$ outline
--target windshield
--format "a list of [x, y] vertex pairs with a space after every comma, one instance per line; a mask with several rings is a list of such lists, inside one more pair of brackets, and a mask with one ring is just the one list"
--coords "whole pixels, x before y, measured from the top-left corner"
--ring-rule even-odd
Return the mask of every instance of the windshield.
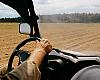
[[[98, 0], [33, 0], [34, 5], [36, 14], [39, 16], [39, 23], [40, 33], [42, 37], [42, 38], [46, 38], [49, 39], [52, 44], [55, 48], [57, 48], [74, 51], [79, 52], [86, 54], [100, 54], [100, 1]], [[7, 61], [13, 50], [16, 46], [21, 41], [27, 38], [27, 36], [26, 35], [22, 35], [18, 33], [18, 26], [19, 24], [22, 20], [18, 13], [13, 9], [1, 3], [0, 4], [0, 62], [2, 62], [2, 60]], [[31, 48], [32, 50], [32, 47], [28, 47]]]
[[85, 53], [95, 54], [99, 54], [100, 52], [100, 43], [99, 45], [100, 39], [100, 1], [98, 0], [34, 0], [36, 13], [39, 15], [40, 19], [39, 21], [40, 31], [43, 37], [48, 39], [53, 43], [54, 47], [63, 49], [75, 51]]

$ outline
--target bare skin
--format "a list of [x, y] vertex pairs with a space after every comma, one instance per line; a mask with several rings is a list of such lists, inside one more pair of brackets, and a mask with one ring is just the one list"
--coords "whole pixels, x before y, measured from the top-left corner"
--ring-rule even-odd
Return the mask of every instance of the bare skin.
[[27, 61], [34, 61], [38, 67], [39, 67], [45, 55], [49, 53], [52, 49], [52, 45], [50, 43], [47, 39], [41, 39], [40, 43], [39, 41], [36, 41], [36, 47], [34, 51], [32, 52], [31, 53], [31, 54]]

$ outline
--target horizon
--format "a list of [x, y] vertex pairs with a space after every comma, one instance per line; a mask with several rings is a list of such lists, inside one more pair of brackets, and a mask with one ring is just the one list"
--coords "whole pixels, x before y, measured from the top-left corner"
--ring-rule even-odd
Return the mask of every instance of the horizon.
[[[84, 1], [80, 0], [75, 0], [77, 1], [73, 0], [66, 0], [68, 1], [64, 0], [33, 0], [34, 5], [36, 14], [39, 15], [46, 15], [59, 14], [63, 14], [78, 13], [95, 13], [93, 14], [98, 13], [100, 13], [100, 1], [98, 0], [82, 0]], [[1, 3], [0, 4], [0, 18], [9, 17], [9, 16], [12, 17], [19, 17], [19, 14], [13, 9], [9, 7], [8, 6]]]
[[[74, 14], [87, 14], [87, 15], [91, 14], [95, 15], [96, 14], [100, 15], [100, 13], [64, 13], [60, 14], [37, 14], [37, 16], [46, 16], [44, 15], [48, 16], [57, 15], [62, 15], [67, 14], [65, 15], [69, 14], [67, 15]], [[22, 16], [15, 16], [13, 17], [0, 17], [0, 19], [9, 18], [18, 18]]]

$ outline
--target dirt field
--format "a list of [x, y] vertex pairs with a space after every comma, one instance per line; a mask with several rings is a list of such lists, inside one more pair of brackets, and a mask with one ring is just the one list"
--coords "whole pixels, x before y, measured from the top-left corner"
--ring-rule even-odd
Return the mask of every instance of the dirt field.
[[[43, 24], [39, 24], [41, 33], [42, 34], [41, 36], [50, 40], [54, 47], [63, 49], [76, 51], [81, 52], [88, 54], [89, 51], [89, 54], [100, 54], [100, 24], [94, 24], [92, 23], [88, 24], [70, 23], [65, 23], [67, 24], [61, 23], [41, 23]], [[28, 37], [25, 35], [19, 34], [18, 31], [18, 25], [20, 24], [16, 23], [0, 23], [0, 67], [2, 64], [6, 64], [13, 50], [19, 42], [23, 40]], [[27, 45], [27, 46], [30, 51], [33, 49], [32, 46], [29, 47], [30, 44]]]

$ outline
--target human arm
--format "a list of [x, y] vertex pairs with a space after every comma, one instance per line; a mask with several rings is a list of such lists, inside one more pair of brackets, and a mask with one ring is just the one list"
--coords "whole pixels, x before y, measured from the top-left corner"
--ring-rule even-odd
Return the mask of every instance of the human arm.
[[33, 51], [31, 55], [27, 61], [34, 61], [37, 65], [39, 67], [45, 55], [49, 53], [52, 49], [52, 44], [51, 46], [50, 41], [49, 43], [47, 39], [43, 39], [39, 42], [40, 41], [36, 41], [36, 47], [34, 51]]
[[[36, 48], [35, 49], [31, 54], [27, 61], [24, 62], [15, 69], [4, 76], [5, 77], [9, 80], [9, 79], [13, 80], [17, 80], [15, 79], [20, 80], [39, 80], [40, 78], [40, 72], [38, 68], [40, 65], [43, 59], [46, 54], [47, 53], [48, 53], [52, 50], [52, 46], [51, 45], [48, 41], [49, 40], [45, 40], [43, 39], [39, 42], [40, 41], [36, 41]], [[1, 79], [4, 80], [6, 79]]]

